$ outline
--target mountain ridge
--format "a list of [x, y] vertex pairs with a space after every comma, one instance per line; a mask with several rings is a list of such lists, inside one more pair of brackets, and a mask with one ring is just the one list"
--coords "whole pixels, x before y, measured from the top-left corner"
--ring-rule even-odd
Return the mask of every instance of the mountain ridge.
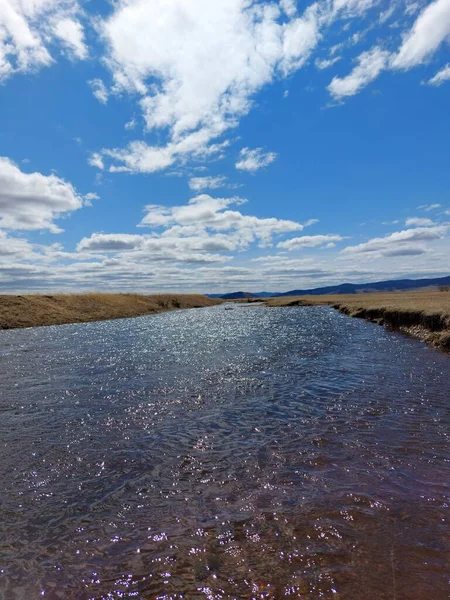
[[321, 295], [334, 294], [354, 294], [370, 292], [374, 292], [403, 291], [431, 287], [450, 286], [450, 276], [436, 278], [410, 279], [386, 280], [359, 284], [345, 283], [337, 285], [306, 289], [296, 289], [285, 292], [248, 292], [240, 291], [223, 294], [206, 294], [210, 298], [233, 299], [260, 298], [291, 296]]

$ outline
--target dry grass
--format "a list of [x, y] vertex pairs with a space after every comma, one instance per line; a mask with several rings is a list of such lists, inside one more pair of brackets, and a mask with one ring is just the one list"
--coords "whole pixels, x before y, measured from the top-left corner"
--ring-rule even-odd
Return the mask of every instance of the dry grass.
[[450, 292], [433, 291], [423, 290], [425, 291], [403, 292], [375, 293], [360, 294], [309, 296], [293, 296], [268, 299], [267, 304], [271, 306], [285, 306], [302, 304], [309, 305], [345, 305], [351, 308], [380, 308], [396, 310], [415, 311], [424, 311], [430, 314], [438, 312], [450, 316]]
[[142, 316], [169, 310], [212, 306], [222, 301], [195, 294], [165, 294], [148, 296], [135, 294], [87, 293], [85, 294], [25, 295], [0, 295], [0, 329], [4, 329], [106, 320], [112, 319]]
[[353, 317], [363, 318], [401, 330], [427, 341], [433, 345], [450, 350], [450, 291], [423, 290], [422, 291], [341, 295], [308, 296], [272, 298], [266, 301], [268, 306], [298, 306], [329, 305]]

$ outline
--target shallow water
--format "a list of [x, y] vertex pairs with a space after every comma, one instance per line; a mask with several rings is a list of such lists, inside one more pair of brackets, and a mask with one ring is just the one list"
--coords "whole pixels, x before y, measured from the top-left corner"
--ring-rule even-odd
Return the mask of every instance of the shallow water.
[[282, 598], [366, 600], [447, 600], [450, 596], [450, 358], [419, 343], [360, 320], [347, 318], [328, 308], [275, 308], [240, 306], [229, 312], [221, 306], [126, 320], [0, 332], [0, 531], [1, 535], [0, 596], [6, 600], [39, 599], [169, 599]]

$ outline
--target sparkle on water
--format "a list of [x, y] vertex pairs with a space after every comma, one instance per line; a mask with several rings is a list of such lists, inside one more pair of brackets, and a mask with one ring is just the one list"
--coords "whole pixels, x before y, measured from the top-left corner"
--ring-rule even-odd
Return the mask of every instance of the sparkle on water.
[[2, 332], [0, 336], [0, 428], [1, 532], [0, 597], [9, 600], [40, 598], [55, 600], [283, 598], [362, 600], [448, 600], [450, 593], [448, 510], [450, 501], [450, 357], [369, 323], [343, 316], [327, 308], [274, 308], [238, 306], [231, 312], [220, 306], [135, 319]]

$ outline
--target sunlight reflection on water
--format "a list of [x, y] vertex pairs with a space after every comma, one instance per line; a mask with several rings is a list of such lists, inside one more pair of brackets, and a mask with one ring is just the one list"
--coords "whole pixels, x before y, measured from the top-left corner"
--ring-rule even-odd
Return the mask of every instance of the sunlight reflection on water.
[[448, 518], [450, 470], [449, 358], [409, 339], [385, 332], [382, 328], [337, 314], [327, 307], [277, 309], [243, 306], [227, 312], [220, 307], [176, 312], [138, 319], [1, 332], [0, 399], [2, 443], [0, 452], [2, 553], [0, 593], [7, 600], [44, 597], [52, 599], [179, 598], [316, 598], [442, 600], [450, 595], [448, 560], [450, 545]]

